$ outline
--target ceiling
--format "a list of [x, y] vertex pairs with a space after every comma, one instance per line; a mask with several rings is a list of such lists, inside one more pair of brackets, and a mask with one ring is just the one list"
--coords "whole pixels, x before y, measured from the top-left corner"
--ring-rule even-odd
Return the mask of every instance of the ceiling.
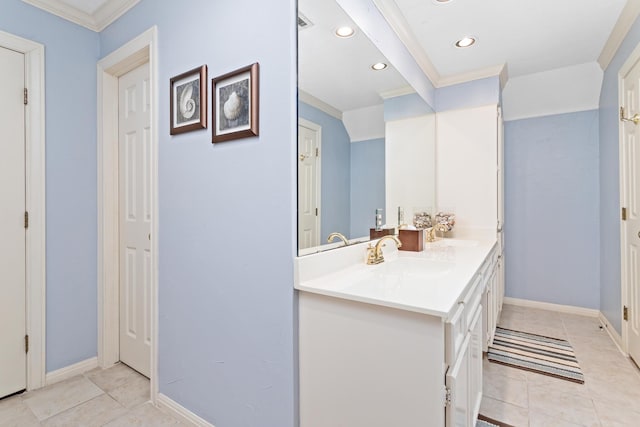
[[[621, 13], [627, 4], [627, 0], [539, 0], [532, 2], [509, 0], [452, 0], [448, 2], [433, 0], [372, 0], [436, 87], [472, 80], [476, 78], [500, 75], [505, 84], [504, 76], [515, 77], [598, 61], [606, 47], [613, 52], [617, 46], [612, 33], [617, 34], [619, 44], [640, 10], [634, 7], [633, 14], [625, 9], [628, 27], [620, 29], [624, 17]], [[299, 0], [299, 12], [313, 22], [312, 27], [299, 31], [299, 87], [342, 112], [382, 102], [381, 94], [407, 85], [397, 71], [390, 69], [378, 74], [371, 73], [369, 66], [380, 54], [370, 41], [360, 32], [350, 39], [338, 39], [334, 34], [335, 28], [351, 20], [333, 0]], [[453, 43], [465, 35], [471, 35], [478, 39], [476, 45], [465, 49], [456, 48]]]

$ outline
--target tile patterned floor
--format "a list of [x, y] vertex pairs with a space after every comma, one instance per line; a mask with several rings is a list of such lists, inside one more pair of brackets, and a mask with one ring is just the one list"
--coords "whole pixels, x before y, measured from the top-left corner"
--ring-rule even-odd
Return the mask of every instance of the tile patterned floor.
[[605, 330], [601, 329], [599, 321], [595, 318], [513, 306], [505, 304], [500, 318], [499, 326], [568, 340], [574, 348], [580, 366], [585, 376], [585, 384], [579, 384], [484, 361], [483, 397], [481, 413], [488, 417], [519, 427], [540, 427], [544, 426], [567, 427], [581, 426], [594, 427], [640, 427], [640, 372], [630, 360], [622, 355]]
[[149, 401], [149, 380], [123, 364], [119, 364], [106, 370], [97, 369], [44, 388], [5, 399], [0, 400], [0, 427], [30, 427], [34, 426], [57, 427], [95, 427], [106, 426], [110, 427], [133, 426], [185, 426], [170, 415], [153, 406]]

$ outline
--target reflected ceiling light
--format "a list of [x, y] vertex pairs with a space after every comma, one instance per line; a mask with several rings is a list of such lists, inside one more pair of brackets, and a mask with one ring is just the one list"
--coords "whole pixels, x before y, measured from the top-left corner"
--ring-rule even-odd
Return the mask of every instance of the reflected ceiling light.
[[435, 0], [433, 1], [437, 4], [442, 4], [450, 2], [452, 0]]
[[355, 30], [352, 27], [348, 26], [342, 26], [338, 28], [335, 31], [336, 36], [342, 38], [347, 38], [351, 37], [355, 34]]
[[385, 63], [379, 62], [380, 63], [376, 63], [371, 66], [372, 69], [378, 71], [383, 70], [389, 66]]
[[456, 40], [455, 46], [460, 48], [464, 48], [472, 46], [476, 41], [476, 38], [475, 38], [471, 36], [466, 36], [461, 39], [457, 41]]

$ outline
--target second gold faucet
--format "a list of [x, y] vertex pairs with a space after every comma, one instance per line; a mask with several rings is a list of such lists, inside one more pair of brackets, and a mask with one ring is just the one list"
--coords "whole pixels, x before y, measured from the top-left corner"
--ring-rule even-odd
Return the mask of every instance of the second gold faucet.
[[394, 235], [385, 235], [376, 243], [375, 247], [370, 244], [367, 250], [367, 265], [375, 265], [384, 262], [384, 258], [382, 248], [384, 245], [384, 241], [389, 239], [394, 241], [397, 248], [400, 248], [402, 245], [401, 241]]

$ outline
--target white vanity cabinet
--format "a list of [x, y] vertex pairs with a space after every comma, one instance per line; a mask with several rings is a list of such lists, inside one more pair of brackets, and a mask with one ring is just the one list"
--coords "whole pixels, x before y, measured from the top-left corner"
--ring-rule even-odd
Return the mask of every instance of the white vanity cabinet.
[[[433, 273], [432, 278], [419, 283], [414, 280], [414, 274], [381, 276], [370, 274], [379, 281], [361, 285], [375, 266], [353, 266], [319, 279], [302, 280], [295, 286], [299, 291], [299, 378], [301, 427], [417, 427], [474, 426], [482, 396], [482, 354], [485, 331], [483, 302], [491, 275], [486, 274], [497, 258], [497, 245], [494, 241], [466, 248], [445, 248], [440, 252], [426, 252], [413, 257], [424, 256], [426, 277], [438, 262], [428, 256], [452, 255], [452, 259], [443, 261], [451, 268], [446, 274]], [[301, 263], [310, 260], [304, 257], [296, 268], [303, 271]]]

